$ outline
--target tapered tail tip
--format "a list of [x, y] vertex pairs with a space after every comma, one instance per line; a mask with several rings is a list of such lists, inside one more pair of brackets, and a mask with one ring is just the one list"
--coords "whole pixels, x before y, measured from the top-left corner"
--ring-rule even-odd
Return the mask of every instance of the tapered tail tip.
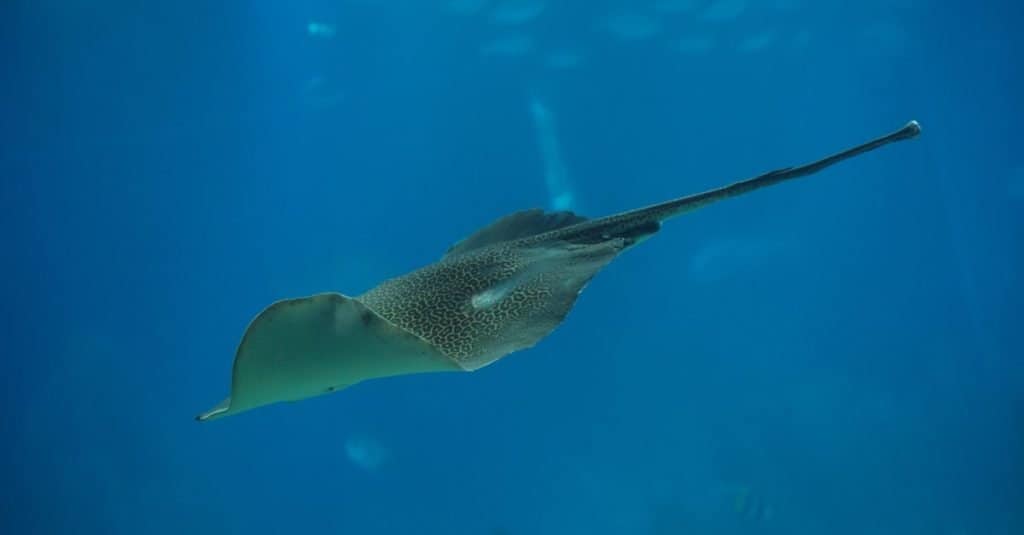
[[918, 136], [922, 130], [920, 124], [915, 120], [911, 120], [896, 133], [896, 138], [901, 140], [906, 139], [910, 139]]

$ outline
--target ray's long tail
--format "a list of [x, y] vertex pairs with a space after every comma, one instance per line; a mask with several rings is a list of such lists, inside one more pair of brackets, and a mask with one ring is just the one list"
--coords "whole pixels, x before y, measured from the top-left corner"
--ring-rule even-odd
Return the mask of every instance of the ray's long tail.
[[616, 216], [625, 219], [662, 221], [703, 207], [710, 204], [783, 182], [813, 174], [842, 161], [876, 149], [890, 143], [914, 138], [922, 132], [918, 122], [912, 120], [898, 130], [810, 163], [798, 166], [779, 169], [758, 176], [704, 192], [690, 195], [623, 213]]

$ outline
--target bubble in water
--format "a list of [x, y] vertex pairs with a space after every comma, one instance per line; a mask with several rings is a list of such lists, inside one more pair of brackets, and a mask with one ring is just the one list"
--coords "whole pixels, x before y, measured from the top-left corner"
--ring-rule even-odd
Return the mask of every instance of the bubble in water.
[[321, 39], [330, 39], [334, 37], [336, 33], [336, 29], [333, 25], [314, 21], [307, 24], [307, 34], [311, 37]]
[[348, 458], [355, 466], [368, 471], [375, 471], [386, 462], [389, 456], [387, 449], [376, 440], [368, 435], [357, 434], [347, 438], [344, 445], [345, 453]]
[[581, 55], [575, 51], [567, 49], [553, 51], [547, 54], [544, 61], [546, 67], [555, 70], [564, 70], [576, 68], [581, 65], [583, 60]]
[[705, 9], [702, 15], [703, 20], [714, 22], [722, 22], [734, 20], [742, 14], [746, 8], [746, 4], [745, 0], [716, 0]]
[[513, 34], [496, 38], [483, 44], [479, 51], [481, 56], [488, 57], [518, 57], [526, 55], [532, 51], [534, 45], [533, 40], [530, 36], [522, 34]]
[[491, 10], [490, 17], [494, 23], [504, 25], [516, 25], [525, 23], [539, 16], [545, 10], [545, 4], [539, 0], [504, 0]]
[[656, 0], [653, 7], [657, 11], [663, 13], [679, 13], [693, 10], [697, 6], [698, 0]]
[[759, 51], [771, 45], [776, 39], [776, 33], [772, 30], [765, 30], [749, 36], [740, 41], [737, 47], [737, 51], [744, 53], [750, 53]]
[[710, 51], [715, 45], [714, 41], [711, 37], [705, 36], [687, 36], [679, 39], [674, 46], [675, 50], [681, 53], [696, 55], [703, 55]]
[[457, 15], [472, 15], [481, 11], [487, 3], [487, 0], [449, 0], [445, 7], [447, 12]]
[[661, 31], [661, 23], [655, 18], [639, 13], [626, 12], [609, 15], [605, 21], [605, 27], [615, 38], [625, 41], [633, 41], [647, 39], [652, 37]]

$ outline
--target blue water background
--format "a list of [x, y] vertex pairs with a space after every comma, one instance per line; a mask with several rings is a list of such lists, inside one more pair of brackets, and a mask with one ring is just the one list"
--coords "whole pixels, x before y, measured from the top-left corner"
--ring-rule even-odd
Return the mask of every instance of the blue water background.
[[[663, 16], [657, 36], [623, 41], [599, 29], [604, 16], [623, 9], [653, 12], [645, 2], [555, 2], [515, 31], [535, 38], [535, 50], [513, 57], [480, 54], [481, 45], [504, 33], [483, 12], [459, 17], [438, 2], [46, 2], [5, 2], [0, 23], [3, 57], [0, 225], [3, 229], [3, 395], [0, 533], [592, 534], [777, 533], [1000, 535], [1024, 534], [1024, 343], [1021, 333], [1024, 202], [1022, 11], [1017, 2], [778, 2], [750, 2], [734, 21], [702, 21], [696, 12]], [[352, 294], [437, 259], [450, 244], [502, 214], [550, 203], [528, 102], [532, 94], [551, 109], [580, 212], [599, 217], [818, 157], [918, 119], [925, 134], [800, 181], [716, 205], [667, 223], [659, 235], [614, 262], [592, 282], [565, 323], [538, 346], [471, 374], [422, 375], [367, 382], [340, 393], [199, 425], [191, 418], [226, 395], [233, 351], [250, 317], [273, 300], [331, 290]], [[546, 69], [540, 54], [556, 46], [573, 46], [583, 58], [575, 69]], [[716, 45], [702, 54], [672, 50], [681, 35], [713, 35]], [[776, 39], [759, 51], [737, 51], [735, 44], [769, 29]], [[349, 455], [359, 443], [381, 457], [375, 467]], [[332, 24], [334, 37], [310, 35], [309, 22]]]

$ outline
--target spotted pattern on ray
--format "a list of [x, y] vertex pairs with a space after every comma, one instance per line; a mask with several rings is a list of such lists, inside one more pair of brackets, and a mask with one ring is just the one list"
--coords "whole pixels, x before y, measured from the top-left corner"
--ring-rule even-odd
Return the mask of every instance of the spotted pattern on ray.
[[[561, 241], [544, 243], [524, 248], [519, 241], [501, 243], [443, 260], [407, 275], [386, 281], [357, 299], [385, 319], [423, 338], [465, 369], [479, 368], [510, 352], [532, 346], [557, 326], [572, 307], [580, 291], [599, 270], [629, 245], [629, 239], [613, 238], [596, 244], [577, 244]], [[495, 299], [478, 299], [487, 292], [495, 292]]]

